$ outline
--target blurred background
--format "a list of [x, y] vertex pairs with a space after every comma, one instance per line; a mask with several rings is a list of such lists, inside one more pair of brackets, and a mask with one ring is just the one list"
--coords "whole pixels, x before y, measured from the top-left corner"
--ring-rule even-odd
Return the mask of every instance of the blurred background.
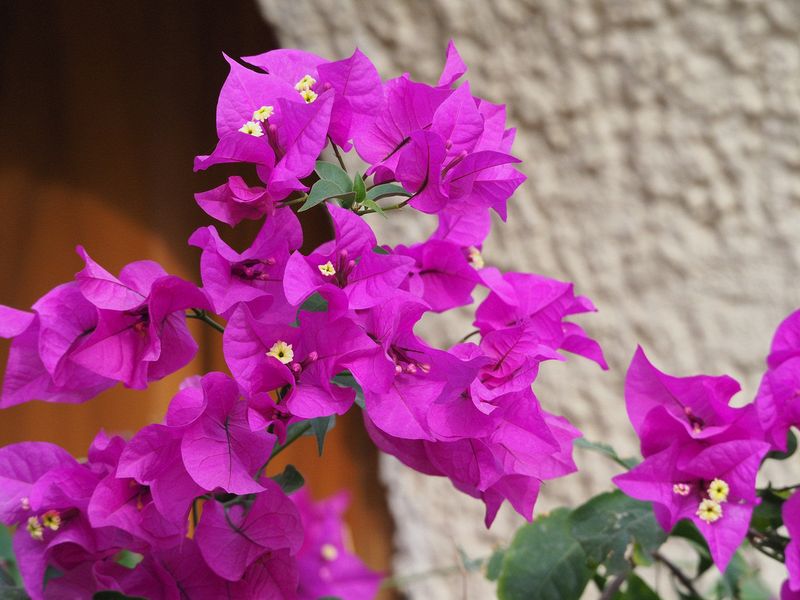
[[[80, 242], [111, 271], [141, 257], [159, 260], [169, 271], [196, 279], [198, 253], [184, 244], [190, 232], [207, 222], [191, 195], [223, 180], [219, 170], [208, 176], [191, 173], [192, 157], [213, 148], [215, 99], [228, 70], [220, 52], [239, 56], [294, 46], [334, 59], [349, 56], [357, 44], [388, 78], [409, 70], [414, 78], [435, 82], [442, 65], [447, 41], [452, 37], [470, 69], [467, 75], [475, 94], [508, 105], [511, 124], [519, 128], [515, 148], [529, 179], [511, 202], [508, 224], [497, 223], [483, 254], [487, 264], [575, 281], [577, 291], [592, 298], [601, 310], [580, 320], [605, 348], [612, 371], [605, 373], [581, 359], [543, 366], [535, 391], [547, 409], [567, 416], [592, 439], [612, 442], [624, 454], [637, 451], [623, 408], [622, 381], [637, 342], [659, 368], [675, 374], [728, 373], [742, 382], [741, 404], [754, 396], [773, 329], [800, 301], [800, 1], [788, 0], [412, 0], [379, 3], [366, 0], [244, 0], [225, 2], [77, 2], [46, 0], [34, 3], [0, 1], [0, 303], [23, 308], [82, 267], [73, 249]], [[455, 492], [448, 482], [421, 476], [373, 452], [355, 414], [338, 422], [321, 463], [311, 443], [296, 448], [286, 459], [300, 467], [317, 497], [348, 486], [355, 497], [349, 516], [357, 548], [371, 566], [406, 574], [457, 564], [460, 549], [473, 557], [486, 556], [495, 544], [507, 542], [520, 518], [505, 510], [491, 531], [482, 529], [482, 505]], [[209, 349], [189, 367], [142, 393], [117, 388], [82, 406], [29, 405], [0, 413], [0, 445], [31, 438], [55, 441], [80, 456], [99, 427], [124, 434], [160, 418], [179, 381], [189, 373], [221, 367], [219, 354]], [[545, 487], [538, 509], [578, 503], [610, 485], [613, 466], [577, 450], [582, 473]], [[493, 594], [481, 577], [456, 572], [449, 577], [420, 580], [406, 587], [409, 599], [488, 598]], [[419, 240], [435, 227], [425, 215], [396, 214], [376, 227], [383, 243]], [[453, 342], [470, 329], [469, 310], [445, 320], [429, 320], [423, 333], [439, 343]], [[328, 236], [327, 224], [312, 220], [304, 224], [309, 247]], [[211, 349], [215, 331], [195, 330]], [[251, 233], [237, 231], [241, 249]]]

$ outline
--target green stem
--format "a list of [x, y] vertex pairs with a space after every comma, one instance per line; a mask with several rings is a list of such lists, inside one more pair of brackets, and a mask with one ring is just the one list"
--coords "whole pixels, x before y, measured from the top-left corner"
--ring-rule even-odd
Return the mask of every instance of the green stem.
[[652, 555], [655, 560], [665, 565], [672, 574], [684, 587], [686, 591], [690, 593], [692, 597], [699, 599], [703, 597], [698, 593], [693, 584], [691, 579], [676, 565], [671, 561], [662, 555], [660, 552], [656, 551]]
[[[413, 196], [412, 196], [403, 202], [396, 205], [390, 206], [383, 208], [383, 212], [394, 210], [398, 210], [403, 208], [409, 203]], [[357, 213], [360, 217], [361, 216], [378, 212], [378, 211], [371, 209], [366, 209]]]
[[303, 203], [307, 200], [308, 196], [307, 194], [304, 194], [298, 198], [280, 203], [282, 207], [295, 205]]
[[463, 337], [457, 342], [458, 344], [466, 342], [468, 340], [476, 335], [480, 334], [480, 330], [476, 329]]
[[192, 318], [197, 319], [207, 324], [220, 333], [224, 333], [225, 327], [218, 323], [210, 317], [208, 315], [204, 310], [198, 309], [191, 309], [193, 313], [186, 314], [186, 318]]
[[769, 483], [767, 488], [758, 489], [757, 492], [761, 493], [762, 492], [767, 492], [780, 493], [794, 490], [800, 488], [800, 483], [792, 485], [778, 488], [773, 487]]
[[285, 442], [274, 447], [270, 456], [258, 471], [257, 481], [261, 477], [269, 462], [295, 441], [306, 433], [311, 430], [312, 426], [310, 421], [305, 421], [300, 425], [292, 429], [287, 435]]
[[338, 146], [334, 143], [330, 136], [328, 136], [328, 140], [332, 147], [335, 155], [342, 169], [347, 173], [347, 169], [344, 162], [339, 150]]

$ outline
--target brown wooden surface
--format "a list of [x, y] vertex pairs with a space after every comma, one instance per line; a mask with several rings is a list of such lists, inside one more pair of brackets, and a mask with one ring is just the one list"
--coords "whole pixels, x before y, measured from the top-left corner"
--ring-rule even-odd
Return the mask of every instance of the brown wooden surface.
[[[70, 279], [83, 266], [73, 250], [81, 242], [95, 259], [114, 273], [128, 261], [147, 258], [161, 262], [169, 272], [197, 280], [198, 251], [185, 245], [191, 231], [211, 221], [192, 202], [192, 193], [221, 183], [225, 170], [200, 175], [191, 173], [192, 156], [213, 149], [215, 97], [228, 71], [220, 52], [238, 56], [262, 52], [277, 45], [271, 31], [250, 2], [75, 2], [51, 0], [33, 3], [0, 3], [0, 263], [0, 303], [25, 309], [51, 287]], [[193, 322], [193, 331], [204, 350], [188, 367], [139, 393], [119, 386], [82, 405], [57, 405], [38, 402], [0, 412], [0, 445], [31, 439], [53, 441], [81, 457], [98, 429], [129, 435], [147, 423], [159, 420], [183, 376], [223, 367], [219, 349], [220, 334]], [[372, 567], [387, 570], [391, 553], [391, 523], [377, 475], [376, 455], [355, 412], [342, 419], [329, 437], [324, 460], [320, 460], [310, 437], [282, 454], [281, 464], [290, 462], [301, 468], [316, 498], [349, 487], [354, 501], [348, 516], [357, 550]], [[307, 245], [328, 237], [327, 224], [318, 220], [304, 223]], [[255, 228], [222, 234], [242, 250]], [[4, 365], [8, 344], [0, 341], [0, 365]]]

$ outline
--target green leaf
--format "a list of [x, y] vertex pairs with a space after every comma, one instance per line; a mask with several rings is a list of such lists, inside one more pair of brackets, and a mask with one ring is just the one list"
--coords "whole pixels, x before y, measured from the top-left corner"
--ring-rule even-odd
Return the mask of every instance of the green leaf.
[[658, 594], [643, 580], [637, 575], [632, 573], [626, 581], [626, 588], [624, 592], [615, 596], [614, 600], [660, 600]]
[[321, 203], [329, 198], [345, 193], [335, 182], [322, 179], [313, 184], [305, 203], [298, 209], [298, 212], [303, 212], [308, 210]]
[[631, 544], [636, 543], [645, 556], [649, 557], [666, 539], [666, 535], [655, 519], [651, 505], [629, 497], [617, 490], [596, 496], [575, 510], [570, 517], [573, 536], [578, 540], [591, 563], [595, 565], [604, 564], [608, 575], [623, 573], [630, 568], [625, 552]]
[[0, 600], [31, 600], [23, 588], [19, 587], [0, 584]]
[[352, 188], [355, 193], [354, 202], [359, 203], [365, 200], [366, 196], [366, 188], [364, 180], [361, 175], [358, 171], [355, 176], [353, 181]]
[[584, 551], [578, 541], [572, 536], [568, 509], [560, 508], [545, 516], [539, 516], [532, 523], [524, 525], [518, 530], [504, 557], [497, 590], [499, 600], [578, 600], [591, 577]]
[[282, 473], [271, 477], [282, 489], [284, 493], [289, 494], [301, 488], [305, 482], [304, 477], [292, 464], [287, 464]]
[[328, 416], [315, 418], [310, 420], [311, 426], [311, 432], [316, 438], [319, 457], [322, 456], [326, 434], [335, 426], [335, 415], [330, 415]]
[[409, 197], [412, 195], [400, 185], [390, 183], [385, 183], [373, 187], [366, 192], [366, 198], [370, 200], [375, 201], [385, 197], [396, 196], [402, 196]]
[[379, 205], [375, 201], [368, 198], [362, 199], [362, 205], [366, 207], [379, 214], [385, 218], [388, 218], [385, 213], [384, 209]]
[[506, 551], [504, 548], [498, 548], [493, 552], [488, 561], [486, 567], [486, 578], [491, 581], [495, 581], [499, 578], [501, 571]]
[[332, 182], [341, 190], [339, 193], [348, 192], [353, 190], [353, 186], [348, 173], [337, 164], [321, 161], [316, 161], [315, 170], [321, 180], [326, 180]]
[[782, 514], [783, 498], [769, 489], [760, 492], [761, 503], [755, 506], [751, 519], [751, 527], [762, 532], [779, 529], [783, 525]]
[[373, 248], [373, 252], [378, 254], [387, 255], [391, 253], [385, 248], [381, 246], [376, 246]]
[[299, 325], [299, 320], [300, 312], [304, 311], [307, 312], [326, 312], [328, 309], [328, 301], [322, 296], [318, 292], [314, 292], [311, 296], [308, 297], [298, 309], [296, 319], [292, 326], [297, 328]]
[[691, 542], [698, 554], [698, 565], [695, 577], [698, 577], [707, 571], [714, 564], [706, 541], [693, 522], [686, 520], [681, 520], [676, 525], [671, 532], [669, 536], [682, 538]]
[[781, 460], [785, 460], [790, 457], [796, 452], [798, 445], [798, 441], [794, 432], [790, 430], [787, 436], [787, 448], [786, 452], [774, 451], [768, 453], [765, 459]]
[[142, 554], [125, 550], [121, 550], [115, 557], [115, 561], [125, 567], [131, 569], [135, 568], [144, 558]]
[[612, 459], [613, 461], [627, 469], [632, 468], [638, 464], [638, 459], [632, 457], [628, 458], [621, 458], [617, 453], [610, 445], [602, 443], [590, 441], [584, 438], [576, 438], [573, 443], [577, 447], [587, 449], [604, 455]]
[[353, 389], [356, 391], [355, 402], [360, 408], [364, 409], [365, 407], [364, 396], [363, 391], [360, 385], [349, 371], [344, 371], [334, 376], [331, 382], [340, 387], [345, 387]]

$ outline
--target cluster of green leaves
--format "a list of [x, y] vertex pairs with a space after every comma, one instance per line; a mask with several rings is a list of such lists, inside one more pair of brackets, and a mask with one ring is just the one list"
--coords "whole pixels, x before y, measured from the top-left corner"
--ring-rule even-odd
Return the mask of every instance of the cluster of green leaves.
[[[772, 594], [759, 577], [758, 571], [748, 564], [739, 550], [724, 573], [715, 579], [711, 575], [714, 565], [705, 539], [690, 521], [680, 521], [668, 537], [655, 520], [651, 505], [625, 496], [620, 490], [598, 495], [576, 509], [560, 508], [521, 527], [508, 547], [497, 550], [485, 564], [486, 576], [497, 583], [498, 597], [502, 600], [520, 600], [534, 598], [545, 600], [578, 600], [591, 582], [595, 584], [604, 600], [660, 600], [659, 594], [648, 585], [637, 569], [658, 563], [671, 579], [674, 591], [681, 600], [703, 600], [699, 587], [704, 587], [705, 597], [717, 600], [770, 600]], [[758, 490], [761, 501], [754, 512], [745, 549], [750, 547], [783, 563], [787, 539], [780, 532], [782, 526], [781, 507], [794, 488], [768, 488]], [[575, 446], [601, 454], [626, 470], [638, 464], [637, 458], [622, 458], [610, 445], [577, 439]], [[688, 571], [665, 556], [660, 549], [669, 539], [680, 539], [695, 557]], [[790, 434], [788, 452], [770, 454], [766, 459], [785, 460], [794, 454], [798, 446], [794, 434]]]
[[[496, 582], [499, 600], [578, 600], [589, 584], [594, 583], [604, 600], [660, 600], [660, 596], [636, 571], [637, 567], [644, 567], [659, 563], [671, 577], [675, 591], [682, 600], [704, 600], [697, 589], [697, 582], [713, 565], [705, 540], [691, 522], [681, 522], [670, 535], [687, 541], [697, 556], [695, 568], [688, 574], [659, 551], [668, 538], [654, 518], [651, 505], [628, 497], [618, 490], [598, 495], [576, 509], [560, 508], [520, 528], [509, 547], [497, 550], [486, 564], [486, 576]], [[754, 570], [738, 552], [726, 572], [714, 583], [707, 597], [717, 600], [769, 600], [771, 595]]]
[[364, 176], [358, 172], [351, 180], [350, 175], [339, 165], [322, 161], [317, 161], [315, 171], [319, 179], [311, 188], [303, 205], [299, 209], [299, 213], [308, 210], [326, 201], [334, 201], [346, 208], [362, 209], [366, 211], [384, 214], [384, 209], [378, 203], [379, 199], [395, 196], [411, 196], [402, 186], [391, 183], [377, 185], [367, 189]]

